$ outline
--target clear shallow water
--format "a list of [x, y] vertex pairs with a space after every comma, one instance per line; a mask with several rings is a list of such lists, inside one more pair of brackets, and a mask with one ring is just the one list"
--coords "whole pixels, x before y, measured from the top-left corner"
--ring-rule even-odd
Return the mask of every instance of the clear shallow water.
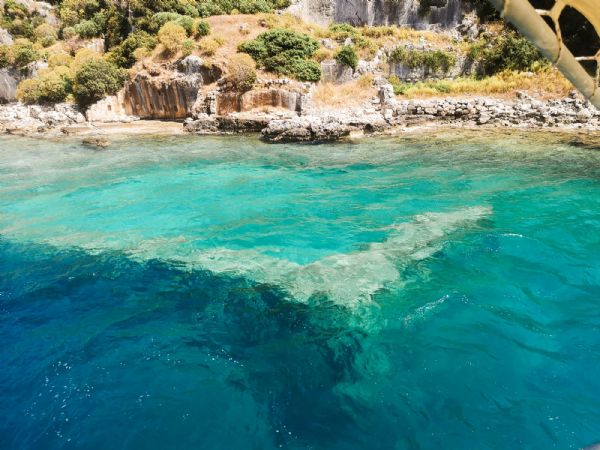
[[570, 147], [551, 137], [448, 135], [317, 146], [270, 146], [250, 138], [156, 138], [117, 141], [106, 151], [93, 151], [76, 143], [1, 138], [0, 146], [0, 448], [157, 448], [249, 449], [578, 448], [600, 440], [600, 152]]

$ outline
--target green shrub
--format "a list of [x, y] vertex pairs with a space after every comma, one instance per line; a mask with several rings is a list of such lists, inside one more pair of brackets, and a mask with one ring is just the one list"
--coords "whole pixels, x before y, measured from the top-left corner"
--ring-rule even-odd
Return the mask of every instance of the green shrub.
[[144, 31], [137, 31], [132, 33], [119, 45], [111, 49], [110, 60], [119, 67], [128, 68], [134, 65], [136, 61], [135, 51], [140, 48], [144, 48], [151, 50], [155, 48], [157, 44], [157, 38]]
[[172, 54], [176, 53], [182, 48], [183, 42], [187, 36], [185, 29], [180, 25], [174, 22], [168, 22], [161, 27], [158, 33], [158, 38], [159, 42], [163, 45], [166, 51]]
[[45, 48], [49, 47], [55, 44], [56, 42], [56, 38], [52, 36], [45, 36], [40, 40], [40, 44]]
[[353, 69], [354, 70], [356, 69], [359, 60], [357, 55], [352, 46], [343, 46], [338, 52], [335, 57], [335, 60], [340, 64], [344, 65]]
[[62, 38], [65, 39], [70, 39], [76, 36], [77, 36], [77, 32], [75, 31], [74, 27], [64, 27], [62, 31]]
[[301, 81], [318, 82], [321, 77], [321, 69], [319, 64], [314, 61], [305, 59], [293, 58], [286, 65], [282, 66], [282, 73], [286, 75], [292, 76]]
[[31, 39], [35, 39], [35, 32], [33, 24], [29, 20], [21, 19], [14, 19], [16, 20], [5, 21], [4, 24], [7, 30], [13, 37], [17, 37]]
[[67, 67], [61, 66], [39, 77], [40, 102], [57, 103], [65, 101], [72, 91], [72, 83], [71, 72]]
[[87, 39], [96, 37], [100, 35], [102, 31], [98, 24], [92, 20], [83, 20], [74, 26], [75, 32], [82, 38]]
[[40, 72], [37, 78], [24, 80], [18, 86], [16, 95], [17, 99], [25, 103], [57, 103], [65, 101], [72, 91], [72, 86], [71, 71], [66, 67], [62, 66], [52, 70], [45, 70]]
[[91, 19], [96, 12], [100, 11], [105, 4], [100, 2], [99, 0], [62, 0], [58, 8], [59, 17], [65, 26], [74, 26], [83, 20]]
[[273, 11], [274, 7], [274, 3], [267, 0], [238, 0], [236, 8], [239, 12], [243, 14], [247, 14], [268, 13]]
[[158, 12], [152, 17], [151, 24], [151, 31], [157, 32], [162, 26], [169, 22], [173, 22], [183, 27], [188, 37], [194, 33], [194, 20], [191, 16], [186, 16], [171, 12]]
[[208, 36], [210, 33], [210, 27], [209, 23], [205, 20], [200, 19], [196, 19], [194, 22], [193, 33], [196, 37], [201, 37]]
[[261, 34], [256, 39], [242, 43], [239, 47], [240, 52], [249, 54], [256, 62], [267, 70], [276, 73], [292, 76], [303, 81], [317, 81], [321, 74], [319, 65], [315, 62], [307, 60], [315, 53], [319, 46], [317, 41], [305, 34], [282, 29], [275, 29]]
[[182, 56], [186, 57], [192, 54], [196, 47], [196, 44], [194, 40], [190, 39], [186, 39], [183, 43], [182, 46]]
[[49, 68], [53, 68], [61, 66], [69, 67], [73, 60], [73, 59], [67, 52], [59, 51], [61, 52], [52, 53], [48, 56], [48, 60], [47, 60]]
[[14, 56], [12, 46], [4, 45], [0, 45], [0, 69], [6, 68], [14, 64]]
[[395, 96], [396, 95], [404, 95], [406, 91], [411, 85], [408, 83], [403, 82], [395, 75], [391, 75], [388, 79], [393, 88]]
[[27, 104], [38, 103], [40, 95], [39, 83], [39, 79], [35, 78], [33, 79], [26, 79], [20, 82], [17, 87], [16, 96], [17, 100]]
[[213, 56], [218, 50], [221, 47], [222, 43], [216, 39], [209, 37], [204, 37], [199, 41], [198, 45], [200, 50], [203, 55], [208, 56]]
[[228, 74], [227, 79], [229, 83], [235, 90], [243, 92], [251, 89], [256, 81], [257, 76], [256, 71], [256, 65], [253, 59], [248, 54], [237, 54], [232, 56], [229, 60], [227, 67]]
[[328, 29], [334, 39], [341, 42], [345, 41], [348, 38], [354, 38], [359, 35], [358, 30], [354, 27], [348, 24], [331, 24]]
[[83, 107], [87, 107], [92, 104], [100, 100], [108, 95], [114, 95], [123, 85], [125, 81], [125, 74], [123, 70], [103, 59], [91, 59], [81, 65], [74, 75], [73, 86], [73, 93], [78, 104]]
[[528, 40], [511, 30], [505, 30], [501, 34], [493, 36], [489, 38], [480, 40], [473, 45], [468, 53], [470, 57], [481, 62], [481, 69], [482, 75], [492, 75], [506, 70], [523, 71], [530, 71], [535, 67], [547, 62], [541, 54]]
[[10, 20], [14, 20], [18, 18], [24, 18], [28, 17], [29, 13], [28, 8], [23, 4], [19, 2], [12, 0], [7, 0], [4, 4], [3, 12], [5, 17]]
[[454, 54], [441, 50], [430, 51], [407, 49], [402, 47], [398, 47], [392, 51], [389, 58], [391, 62], [400, 63], [405, 65], [410, 68], [415, 68], [422, 67], [434, 72], [441, 70], [446, 73], [456, 62], [456, 58]]
[[286, 8], [291, 4], [291, 0], [204, 0], [197, 3], [198, 12], [200, 16], [205, 17], [214, 15], [231, 14], [247, 14], [268, 13], [272, 12], [276, 9]]
[[53, 27], [47, 23], [43, 23], [35, 28], [34, 32], [37, 40], [41, 40], [45, 37], [52, 37], [56, 39], [58, 36], [57, 30]]
[[13, 59], [13, 65], [19, 68], [23, 68], [29, 64], [40, 59], [40, 55], [35, 49], [32, 43], [25, 39], [17, 39], [12, 47]]

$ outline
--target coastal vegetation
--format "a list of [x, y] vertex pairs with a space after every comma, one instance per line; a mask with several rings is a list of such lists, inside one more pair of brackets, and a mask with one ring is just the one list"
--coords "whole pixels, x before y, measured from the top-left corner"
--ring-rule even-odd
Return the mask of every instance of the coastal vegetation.
[[[126, 3], [103, 0], [58, 0], [53, 3], [56, 20], [48, 20], [47, 13], [29, 9], [17, 0], [7, 0], [0, 10], [0, 26], [10, 34], [12, 41], [0, 46], [0, 68], [10, 69], [20, 77], [16, 97], [25, 104], [71, 102], [85, 108], [107, 95], [114, 94], [138, 73], [151, 67], [154, 73], [173, 72], [180, 62], [188, 56], [200, 57], [204, 67], [218, 67], [224, 84], [235, 91], [244, 92], [257, 87], [257, 81], [285, 77], [293, 83], [323, 83], [314, 87], [315, 99], [331, 99], [329, 103], [340, 103], [344, 97], [347, 104], [372, 93], [373, 81], [382, 77], [391, 82], [395, 95], [409, 97], [480, 95], [504, 96], [516, 90], [526, 90], [545, 98], [567, 95], [570, 85], [529, 42], [509, 27], [502, 24], [477, 0], [470, 1], [479, 14], [475, 35], [469, 36], [452, 31], [418, 30], [401, 26], [354, 26], [343, 22], [322, 26], [304, 22], [291, 14], [273, 12], [289, 5], [289, 0], [132, 0]], [[324, 62], [351, 69], [352, 78], [341, 82], [324, 77], [320, 63]], [[422, 5], [436, 6], [434, 1]]]
[[310, 59], [315, 53], [319, 47], [319, 42], [306, 34], [284, 29], [275, 29], [259, 35], [256, 39], [244, 42], [239, 47], [239, 51], [249, 54], [259, 65], [268, 71], [278, 74], [292, 76], [301, 81], [318, 81], [321, 76], [321, 70], [318, 64]]

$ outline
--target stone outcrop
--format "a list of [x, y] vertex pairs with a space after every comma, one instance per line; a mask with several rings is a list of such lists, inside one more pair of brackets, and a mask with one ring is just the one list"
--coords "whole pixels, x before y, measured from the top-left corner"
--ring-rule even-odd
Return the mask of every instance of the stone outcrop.
[[357, 117], [353, 117], [342, 114], [337, 115], [299, 117], [288, 119], [278, 119], [270, 121], [267, 127], [262, 130], [263, 137], [270, 142], [286, 142], [290, 141], [303, 142], [319, 142], [336, 140], [348, 136], [353, 132], [367, 132], [384, 131], [386, 124], [380, 115], [368, 115]]
[[16, 94], [17, 86], [21, 78], [19, 74], [15, 69], [9, 68], [0, 69], [0, 102], [5, 103], [16, 100]]
[[136, 116], [132, 116], [128, 114], [123, 89], [117, 95], [109, 96], [90, 106], [86, 112], [86, 119], [90, 122], [103, 122], [101, 123], [117, 122], [126, 123], [138, 119]]
[[5, 103], [14, 102], [16, 99], [17, 86], [22, 80], [35, 77], [38, 71], [39, 70], [47, 67], [47, 63], [42, 61], [37, 61], [29, 64], [25, 69], [21, 70], [12, 67], [0, 69], [0, 103]]
[[161, 119], [182, 119], [188, 116], [195, 102], [201, 80], [194, 76], [175, 76], [170, 78], [160, 77], [154, 77], [146, 73], [138, 73], [125, 87], [125, 106], [128, 114], [144, 118]]
[[5, 29], [4, 28], [0, 28], [0, 45], [12, 45], [14, 41], [12, 37], [9, 32]]
[[337, 84], [341, 84], [352, 80], [354, 73], [352, 68], [342, 64], [339, 64], [336, 60], [332, 59], [329, 59], [322, 61], [320, 65], [321, 69], [321, 82]]
[[181, 64], [182, 72], [175, 70], [166, 70], [160, 67], [151, 68], [141, 71], [130, 81], [126, 85], [124, 89], [124, 106], [127, 114], [143, 118], [176, 120], [188, 117], [191, 113], [200, 88], [204, 85], [213, 83], [221, 77], [223, 71], [217, 66], [205, 66], [195, 60], [186, 58]]
[[237, 112], [246, 112], [263, 108], [280, 108], [298, 112], [300, 109], [301, 94], [291, 91], [283, 89], [272, 88], [270, 89], [258, 89], [242, 93], [236, 92], [217, 92], [215, 96], [216, 108], [216, 115], [223, 116]]
[[58, 127], [76, 124], [80, 124], [85, 122], [85, 118], [77, 109], [74, 105], [64, 103], [51, 106], [12, 104], [0, 106], [0, 130], [5, 133], [20, 134], [32, 134], [45, 132]]
[[357, 0], [353, 1], [339, 0], [297, 0], [287, 9], [290, 13], [299, 17], [307, 22], [322, 25], [327, 25], [333, 22], [346, 23], [354, 25], [405, 25], [420, 29], [433, 27], [450, 28], [459, 24], [466, 7], [463, 0], [441, 0], [437, 2], [440, 6], [433, 5], [429, 8], [422, 8], [420, 0]]

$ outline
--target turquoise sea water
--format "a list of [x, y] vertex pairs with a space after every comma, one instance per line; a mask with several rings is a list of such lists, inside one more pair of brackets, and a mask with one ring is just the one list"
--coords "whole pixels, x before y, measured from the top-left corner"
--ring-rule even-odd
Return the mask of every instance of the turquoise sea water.
[[73, 142], [4, 137], [0, 139], [0, 443], [2, 449], [485, 449], [579, 448], [600, 441], [600, 150], [573, 147], [550, 136], [438, 134], [324, 145], [267, 145], [251, 137], [121, 138], [100, 152]]

